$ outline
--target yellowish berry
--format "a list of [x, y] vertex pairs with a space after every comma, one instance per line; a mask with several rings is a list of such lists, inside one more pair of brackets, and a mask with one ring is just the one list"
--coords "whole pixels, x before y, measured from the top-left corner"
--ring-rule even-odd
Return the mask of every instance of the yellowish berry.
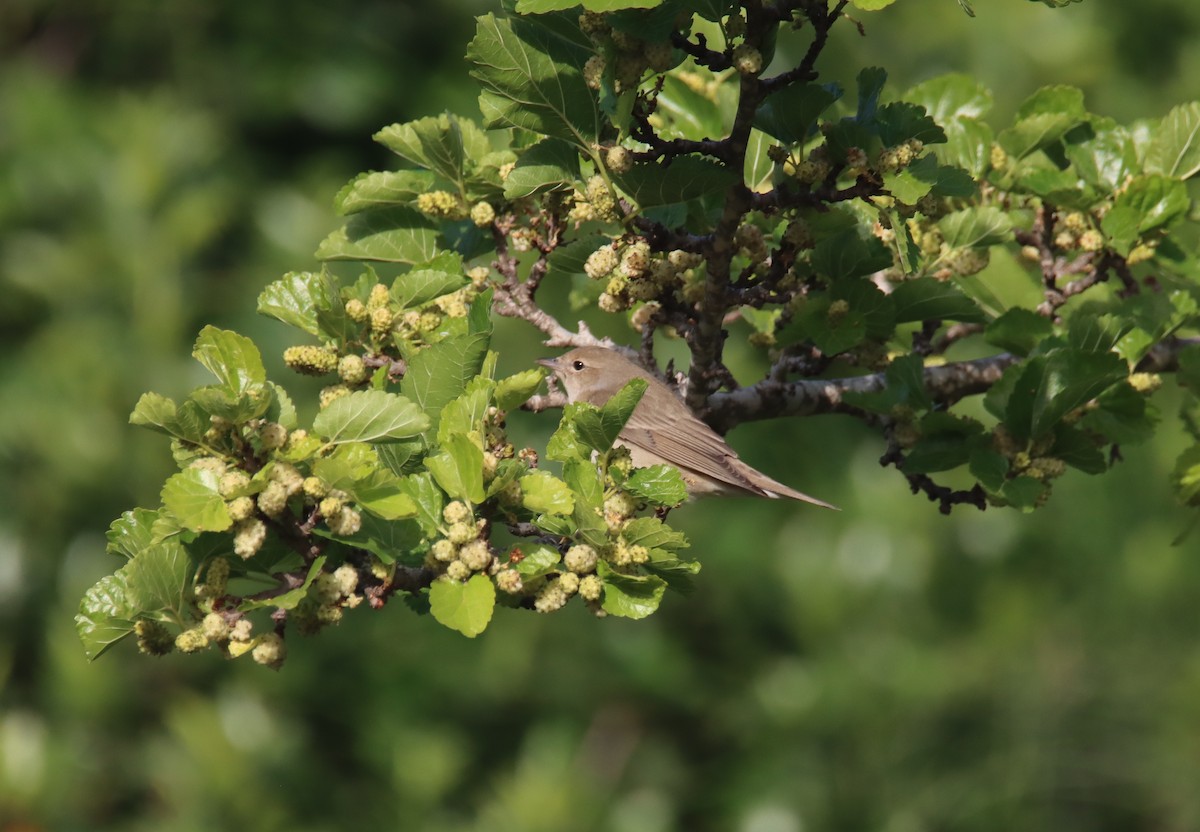
[[576, 544], [568, 549], [564, 557], [564, 564], [571, 573], [586, 574], [594, 572], [599, 559], [598, 554], [592, 546], [585, 544]]
[[257, 663], [278, 670], [286, 659], [286, 646], [281, 636], [274, 632], [261, 635], [251, 652], [252, 658]]
[[356, 354], [350, 354], [342, 357], [339, 362], [338, 373], [344, 383], [351, 385], [359, 384], [366, 380], [368, 373], [367, 368], [361, 356]]
[[158, 656], [165, 655], [173, 650], [175, 646], [175, 640], [167, 628], [159, 622], [143, 619], [138, 621], [133, 625], [139, 651], [145, 655]]
[[496, 214], [493, 206], [486, 202], [481, 201], [472, 206], [470, 213], [470, 218], [474, 225], [481, 228], [489, 226], [495, 220]]
[[446, 523], [451, 524], [466, 523], [474, 519], [471, 509], [464, 502], [455, 500], [448, 503], [443, 509], [442, 516]]
[[320, 409], [324, 409], [338, 399], [351, 393], [350, 389], [344, 385], [340, 384], [325, 387], [320, 391], [319, 398], [319, 405]]
[[248, 496], [242, 496], [229, 501], [226, 505], [227, 510], [232, 521], [236, 524], [251, 517], [255, 509], [255, 503], [254, 499]]
[[600, 599], [603, 591], [603, 581], [596, 575], [588, 575], [581, 578], [578, 589], [578, 594], [587, 601], [596, 601]]
[[234, 528], [234, 551], [240, 558], [247, 559], [255, 555], [265, 541], [267, 530], [265, 523], [261, 520], [256, 518], [251, 518], [242, 521]]
[[337, 352], [331, 348], [308, 345], [300, 345], [287, 348], [284, 352], [284, 361], [286, 365], [295, 371], [310, 375], [324, 375], [332, 372], [337, 368], [338, 356]]
[[194, 653], [209, 647], [209, 640], [198, 626], [180, 633], [175, 639], [175, 646], [181, 653]]

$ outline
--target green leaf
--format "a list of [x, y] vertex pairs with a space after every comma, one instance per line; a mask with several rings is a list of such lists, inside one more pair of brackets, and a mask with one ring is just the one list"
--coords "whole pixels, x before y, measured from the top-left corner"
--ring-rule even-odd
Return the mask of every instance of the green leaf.
[[313, 422], [313, 431], [332, 444], [355, 442], [383, 443], [419, 435], [429, 427], [430, 419], [414, 402], [405, 397], [376, 390], [363, 390], [342, 396], [318, 413]]
[[1128, 383], [1117, 383], [1096, 397], [1097, 407], [1086, 412], [1079, 424], [1084, 429], [1098, 433], [1110, 442], [1126, 445], [1140, 443], [1150, 439], [1159, 420], [1159, 414], [1142, 394], [1138, 392]]
[[233, 395], [241, 395], [254, 388], [261, 387], [266, 381], [266, 374], [259, 350], [250, 339], [231, 331], [219, 329], [210, 325], [202, 329], [194, 346], [193, 355], [198, 361], [217, 377], [221, 385]]
[[189, 401], [178, 407], [173, 400], [154, 393], [145, 393], [139, 400], [129, 420], [131, 424], [150, 428], [190, 443], [200, 443], [211, 424], [206, 413], [202, 413], [196, 403]]
[[438, 442], [444, 442], [449, 433], [456, 432], [466, 434], [475, 433], [482, 438], [483, 422], [491, 402], [491, 392], [496, 384], [484, 376], [478, 376], [469, 383], [467, 392], [447, 404], [441, 413], [438, 428]]
[[504, 182], [504, 196], [508, 199], [518, 199], [572, 186], [580, 175], [578, 150], [569, 143], [555, 139], [545, 139], [524, 151]]
[[353, 215], [345, 225], [325, 238], [319, 246], [315, 256], [323, 260], [349, 260], [415, 264], [428, 261], [437, 253], [438, 228], [434, 221], [415, 210], [407, 207], [396, 207], [387, 209], [368, 211]]
[[[723, 129], [723, 118], [718, 103], [686, 85], [683, 81], [673, 75], [663, 76], [663, 87], [658, 96], [656, 114], [662, 118], [663, 127], [659, 134], [666, 138], [683, 138], [697, 140], [720, 133]], [[759, 110], [759, 114], [772, 105], [772, 98], [768, 98], [766, 103]], [[776, 94], [781, 95], [794, 88], [790, 86]], [[755, 126], [762, 128], [756, 120]]]
[[435, 484], [431, 474], [423, 472], [403, 478], [400, 485], [417, 506], [417, 518], [425, 532], [430, 535], [436, 534], [443, 520], [442, 513], [445, 501], [443, 493]]
[[988, 324], [985, 334], [985, 339], [996, 346], [1021, 356], [1027, 355], [1039, 344], [1052, 334], [1053, 326], [1049, 319], [1031, 310], [1015, 307], [1006, 311], [996, 319]]
[[569, 515], [574, 512], [575, 500], [573, 493], [566, 483], [543, 470], [535, 470], [520, 479], [523, 506], [536, 514]]
[[831, 305], [837, 300], [828, 294], [819, 294], [807, 301], [797, 317], [797, 321], [806, 336], [826, 355], [836, 355], [848, 350], [865, 340], [869, 332], [865, 312], [852, 306], [846, 311], [834, 313]]
[[948, 247], [952, 249], [973, 247], [982, 248], [1010, 241], [1012, 237], [1012, 223], [1003, 211], [992, 205], [965, 209], [948, 214], [938, 221], [938, 226]]
[[520, 372], [499, 381], [496, 387], [494, 395], [497, 407], [506, 411], [519, 407], [535, 393], [543, 378], [543, 371], [536, 369], [528, 369]]
[[1193, 505], [1197, 503], [1197, 497], [1200, 493], [1200, 446], [1195, 445], [1183, 452], [1178, 458], [1172, 474], [1172, 479], [1178, 499], [1186, 505]]
[[865, 125], [874, 120], [878, 110], [880, 96], [886, 83], [887, 75], [886, 71], [880, 67], [863, 67], [856, 77], [856, 82], [858, 97], [855, 120], [861, 125]]
[[1031, 434], [1034, 438], [1044, 435], [1056, 426], [1066, 413], [1089, 401], [1117, 382], [1126, 378], [1128, 370], [1124, 361], [1115, 353], [1098, 353], [1059, 349], [1046, 355], [1045, 371], [1033, 400]]
[[648, 387], [648, 381], [636, 378], [630, 380], [599, 409], [591, 408], [578, 408], [574, 419], [580, 438], [597, 451], [604, 452], [611, 448], [621, 430], [632, 414]]
[[1110, 193], [1121, 187], [1136, 169], [1138, 160], [1136, 146], [1129, 131], [1110, 120], [1094, 119], [1085, 130], [1074, 130], [1067, 138], [1065, 153], [1075, 172], [1083, 182], [1106, 193]]
[[603, 580], [604, 588], [601, 605], [608, 614], [633, 619], [642, 619], [654, 613], [660, 604], [666, 588], [666, 581], [656, 576], [635, 576], [618, 573], [601, 560], [597, 570]]
[[1136, 178], [1116, 197], [1112, 207], [1101, 221], [1101, 227], [1115, 249], [1122, 254], [1128, 254], [1138, 239], [1148, 232], [1167, 226], [1185, 215], [1191, 205], [1186, 185], [1182, 181], [1157, 174], [1153, 174]]
[[351, 486], [348, 490], [356, 503], [365, 510], [385, 520], [393, 521], [412, 517], [417, 514], [417, 505], [405, 491], [402, 484], [403, 480], [385, 469], [376, 469], [373, 473]]
[[936, 156], [926, 155], [904, 169], [886, 174], [884, 178], [884, 186], [894, 198], [907, 205], [914, 205], [924, 196], [932, 191], [938, 180], [939, 168]]
[[832, 281], [866, 275], [888, 267], [893, 263], [891, 253], [877, 238], [863, 239], [855, 229], [847, 229], [821, 239], [816, 245], [812, 253], [812, 263], [814, 271]]
[[576, 459], [588, 459], [590, 454], [590, 448], [584, 444], [580, 437], [575, 421], [576, 415], [581, 411], [592, 406], [581, 403], [573, 403], [566, 406], [558, 427], [547, 443], [546, 455], [548, 459], [561, 462]]
[[937, 146], [934, 151], [942, 162], [963, 168], [974, 177], [982, 176], [984, 172], [990, 165], [990, 153], [993, 142], [993, 132], [990, 126], [980, 120], [963, 118], [952, 121], [944, 126], [947, 136], [946, 144]]
[[660, 549], [672, 551], [688, 548], [689, 544], [684, 534], [674, 529], [655, 517], [642, 517], [630, 520], [621, 531], [621, 536], [631, 545], [641, 545], [651, 549]]
[[124, 513], [111, 524], [106, 535], [107, 542], [106, 552], [130, 559], [134, 558], [144, 549], [157, 541], [153, 530], [154, 524], [160, 517], [160, 512], [139, 508]]
[[421, 306], [436, 298], [455, 292], [464, 287], [468, 282], [463, 272], [461, 256], [453, 252], [442, 252], [430, 261], [416, 266], [411, 270], [397, 277], [388, 294], [403, 308], [413, 308]]
[[186, 599], [190, 593], [193, 565], [184, 547], [175, 539], [149, 546], [120, 570], [125, 574], [127, 600], [142, 613], [169, 611], [181, 618]]
[[407, 371], [401, 382], [401, 392], [420, 406], [435, 426], [444, 406], [464, 392], [469, 381], [478, 374], [486, 355], [490, 338], [486, 332], [450, 337], [419, 351], [410, 358]]
[[480, 574], [476, 574], [463, 584], [444, 578], [436, 581], [430, 586], [429, 593], [430, 612], [440, 624], [472, 638], [483, 632], [492, 618], [495, 602], [495, 588], [491, 580]]
[[929, 116], [921, 105], [905, 101], [891, 102], [878, 109], [875, 120], [881, 142], [887, 147], [896, 146], [908, 140], [918, 140], [927, 145], [947, 142], [947, 136], [941, 127]]
[[362, 173], [341, 189], [335, 198], [335, 210], [343, 216], [369, 210], [412, 205], [420, 195], [436, 188], [436, 176], [429, 170], [402, 170], [400, 171], [372, 172]]
[[554, 571], [561, 561], [561, 556], [556, 548], [544, 544], [536, 543], [532, 545], [522, 544], [513, 550], [519, 549], [521, 558], [516, 565], [516, 570], [527, 580], [540, 577]]
[[671, 164], [647, 163], [636, 163], [627, 172], [613, 175], [614, 180], [621, 189], [642, 208], [696, 201], [712, 195], [724, 194], [731, 187], [742, 181], [741, 173], [715, 161], [697, 157], [685, 156], [672, 159]]
[[1012, 507], [1028, 511], [1035, 509], [1048, 487], [1045, 483], [1031, 477], [1019, 476], [1006, 482], [1001, 489], [1000, 494]]
[[996, 494], [1000, 492], [1007, 477], [1010, 467], [1010, 462], [1005, 456], [987, 446], [975, 448], [970, 455], [969, 464], [969, 471], [989, 492]]
[[453, 185], [460, 195], [465, 192], [467, 163], [481, 158], [492, 150], [486, 134], [471, 120], [448, 114], [385, 127], [374, 135], [373, 139], [413, 164], [430, 170]]
[[919, 278], [900, 283], [892, 293], [896, 323], [933, 320], [950, 320], [971, 323], [981, 323], [985, 321], [985, 316], [975, 303], [952, 283], [937, 280], [933, 278]]
[[1058, 141], [1071, 129], [1085, 120], [1087, 116], [1082, 92], [1076, 88], [1065, 86], [1051, 86], [1042, 88], [1027, 99], [1018, 110], [1015, 124], [998, 135], [997, 140], [1009, 156], [1020, 159], [1041, 148], [1046, 147]]
[[784, 144], [798, 144], [806, 140], [813, 129], [820, 115], [842, 96], [842, 90], [835, 85], [810, 84], [790, 84], [770, 96], [754, 115], [753, 126], [777, 139]]
[[482, 503], [485, 498], [483, 482], [483, 451], [467, 436], [460, 433], [453, 433], [446, 438], [441, 452], [425, 458], [424, 464], [431, 471], [439, 486], [451, 497], [465, 500], [475, 504]]
[[990, 111], [993, 103], [992, 93], [971, 76], [964, 74], [946, 74], [925, 81], [909, 89], [901, 98], [921, 105], [938, 124], [944, 125], [952, 119], [967, 118], [980, 118]]
[[657, 506], [671, 507], [681, 505], [687, 498], [686, 486], [677, 468], [669, 465], [656, 465], [650, 467], [636, 469], [633, 473], [622, 485], [623, 490], [647, 500]]
[[1175, 106], [1163, 119], [1155, 135], [1147, 155], [1146, 170], [1184, 181], [1200, 172], [1200, 101]]
[[257, 609], [274, 609], [293, 610], [307, 597], [309, 589], [322, 570], [327, 559], [326, 555], [321, 555], [314, 560], [309, 568], [305, 578], [300, 585], [286, 592], [268, 598], [245, 600], [239, 606], [239, 610], [246, 611]]
[[162, 488], [161, 499], [164, 507], [178, 519], [183, 528], [193, 531], [224, 531], [233, 525], [224, 501], [218, 490], [219, 476], [211, 470], [198, 468], [189, 468], [170, 477]]
[[475, 65], [470, 74], [484, 86], [479, 105], [488, 127], [516, 127], [568, 141], [588, 153], [600, 134], [601, 118], [595, 94], [586, 84], [579, 69], [589, 56], [586, 51], [557, 37], [545, 29], [520, 20], [500, 19], [489, 13], [478, 19], [476, 35], [468, 46], [467, 59]]
[[1055, 431], [1055, 440], [1050, 455], [1081, 471], [1091, 474], [1103, 473], [1108, 467], [1105, 456], [1097, 446], [1097, 442], [1081, 430], [1063, 425]]
[[351, 442], [340, 445], [329, 455], [316, 460], [312, 466], [312, 474], [317, 477], [330, 489], [349, 490], [357, 480], [368, 478], [378, 468], [379, 462], [378, 454], [374, 447], [365, 443]]
[[290, 272], [267, 286], [258, 296], [257, 309], [259, 314], [267, 315], [315, 336], [321, 334], [317, 313], [319, 309], [331, 308], [330, 298], [336, 291], [325, 273], [301, 272]]
[[105, 577], [88, 589], [80, 603], [79, 611], [75, 618], [76, 630], [83, 644], [85, 655], [90, 660], [96, 659], [115, 644], [133, 632], [137, 609], [129, 600], [126, 576], [123, 568], [116, 573]]
[[608, 531], [603, 511], [604, 497], [604, 488], [599, 470], [596, 465], [589, 460], [577, 460], [566, 461], [563, 467], [564, 479], [572, 491], [575, 503], [572, 515], [580, 538], [593, 546], [602, 547], [608, 543]]
[[852, 5], [863, 11], [876, 11], [881, 10], [893, 4], [896, 0], [852, 0]]

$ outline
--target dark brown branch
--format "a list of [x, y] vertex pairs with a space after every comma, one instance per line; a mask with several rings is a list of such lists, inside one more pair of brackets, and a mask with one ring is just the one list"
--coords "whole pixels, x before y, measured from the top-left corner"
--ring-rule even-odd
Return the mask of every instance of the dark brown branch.
[[[874, 393], [886, 389], [886, 377], [882, 372], [868, 375], [836, 379], [808, 379], [792, 381], [782, 381], [769, 377], [757, 383], [732, 391], [715, 393], [707, 399], [707, 421], [719, 431], [724, 431], [740, 423], [770, 418], [840, 412], [860, 412], [844, 400], [848, 393]], [[1005, 369], [1020, 359], [1009, 354], [925, 368], [925, 387], [932, 398], [940, 402], [951, 402], [986, 391], [998, 380]]]

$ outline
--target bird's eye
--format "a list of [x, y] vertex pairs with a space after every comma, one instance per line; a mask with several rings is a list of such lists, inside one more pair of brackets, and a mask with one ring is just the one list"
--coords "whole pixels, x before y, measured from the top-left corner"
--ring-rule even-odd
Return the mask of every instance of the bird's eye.
[[572, 364], [573, 369], [576, 371], [582, 371], [585, 366], [584, 362], [580, 360], [575, 360]]

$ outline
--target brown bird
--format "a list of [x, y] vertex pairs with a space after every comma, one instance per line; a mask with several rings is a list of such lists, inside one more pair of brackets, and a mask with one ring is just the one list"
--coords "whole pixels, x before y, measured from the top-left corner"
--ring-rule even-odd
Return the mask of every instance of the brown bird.
[[746, 494], [770, 498], [789, 498], [836, 510], [835, 506], [792, 489], [774, 480], [742, 461], [725, 440], [694, 414], [667, 384], [615, 351], [600, 347], [581, 347], [556, 358], [537, 361], [558, 375], [570, 401], [602, 406], [631, 379], [638, 378], [648, 381], [648, 388], [618, 437], [618, 444], [629, 448], [633, 464], [639, 468], [666, 462], [679, 470], [691, 496], [715, 494]]

